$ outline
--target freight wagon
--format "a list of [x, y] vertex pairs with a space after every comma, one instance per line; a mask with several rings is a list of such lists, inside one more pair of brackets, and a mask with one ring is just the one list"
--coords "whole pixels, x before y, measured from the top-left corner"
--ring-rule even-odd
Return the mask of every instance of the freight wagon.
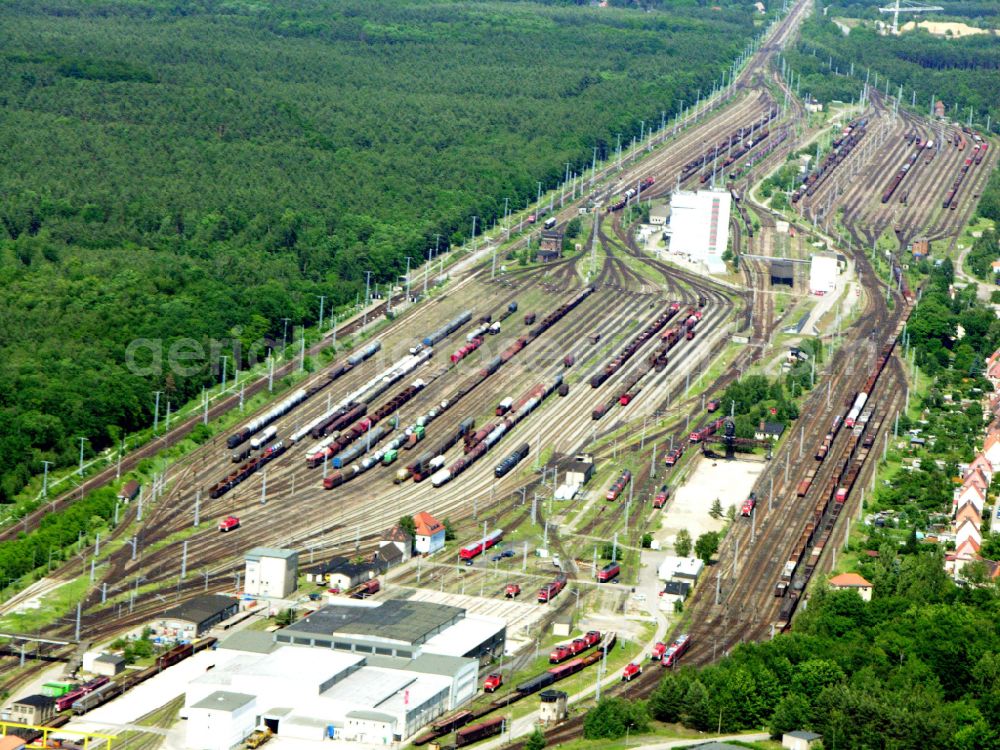
[[505, 727], [506, 718], [502, 717], [497, 717], [481, 723], [459, 730], [456, 734], [455, 742], [457, 747], [462, 747], [502, 733]]

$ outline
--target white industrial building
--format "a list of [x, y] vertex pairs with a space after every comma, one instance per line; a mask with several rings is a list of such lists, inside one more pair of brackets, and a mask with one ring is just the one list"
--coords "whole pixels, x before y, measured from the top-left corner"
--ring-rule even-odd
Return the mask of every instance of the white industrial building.
[[837, 257], [834, 253], [820, 252], [812, 255], [810, 266], [810, 293], [822, 295], [832, 292], [835, 288], [839, 270]]
[[215, 691], [187, 708], [187, 746], [201, 750], [226, 750], [238, 744], [252, 732], [255, 726], [255, 699], [253, 695], [223, 691]]
[[727, 248], [732, 198], [727, 190], [713, 190], [691, 191], [677, 190], [671, 194], [670, 219], [670, 252], [687, 256], [692, 262], [701, 264], [711, 273], [724, 273], [726, 269], [722, 257]]
[[298, 556], [295, 550], [257, 547], [245, 552], [245, 566], [244, 589], [246, 594], [258, 597], [284, 598], [292, 594], [297, 587], [298, 565]]
[[233, 659], [197, 676], [188, 686], [185, 702], [188, 724], [187, 747], [196, 750], [225, 750], [257, 728], [267, 727], [278, 736], [310, 740], [332, 739], [382, 745], [401, 743], [441, 715], [471, 700], [476, 693], [480, 655], [502, 652], [506, 625], [495, 618], [466, 616], [463, 609], [424, 602], [390, 600], [379, 604], [346, 602], [327, 606], [273, 634], [243, 630], [220, 643], [220, 651], [234, 651]]
[[700, 576], [704, 568], [704, 562], [697, 557], [688, 557], [666, 556], [661, 563], [658, 570], [659, 579], [665, 581], [677, 580], [690, 582], [692, 586]]

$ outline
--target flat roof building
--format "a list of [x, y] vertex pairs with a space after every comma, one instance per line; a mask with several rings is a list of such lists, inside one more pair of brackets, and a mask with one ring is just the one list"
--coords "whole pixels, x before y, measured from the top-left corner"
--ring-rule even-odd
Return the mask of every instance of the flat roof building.
[[405, 600], [388, 600], [380, 603], [358, 602], [331, 604], [278, 631], [275, 640], [280, 644], [310, 645], [358, 653], [411, 658], [417, 654], [417, 648], [465, 618], [465, 611], [458, 607]]
[[722, 256], [727, 249], [732, 197], [728, 190], [713, 190], [691, 191], [677, 190], [671, 196], [670, 221], [670, 252], [688, 256], [693, 262], [702, 264], [710, 273], [724, 273], [726, 269]]
[[663, 560], [658, 570], [658, 576], [662, 581], [680, 580], [696, 582], [704, 567], [704, 562], [696, 557], [685, 557], [667, 556]]
[[822, 295], [833, 291], [839, 274], [839, 267], [837, 257], [834, 253], [818, 252], [812, 255], [810, 266], [810, 293]]
[[240, 743], [254, 730], [256, 723], [256, 699], [254, 695], [224, 691], [215, 691], [187, 708], [187, 736], [186, 745], [193, 750], [226, 750]]
[[[237, 742], [260, 725], [281, 736], [317, 741], [327, 739], [385, 745], [402, 742], [442, 715], [468, 702], [476, 695], [480, 655], [503, 652], [507, 623], [497, 618], [469, 615], [461, 608], [420, 601], [390, 600], [378, 603], [354, 601], [328, 605], [274, 634], [246, 631], [233, 634], [219, 644], [219, 653], [226, 656], [211, 670], [199, 673], [188, 685], [185, 701], [188, 724], [188, 746], [195, 750], [223, 750]], [[254, 725], [248, 725], [243, 710], [254, 716]], [[208, 738], [209, 727], [219, 736]]]

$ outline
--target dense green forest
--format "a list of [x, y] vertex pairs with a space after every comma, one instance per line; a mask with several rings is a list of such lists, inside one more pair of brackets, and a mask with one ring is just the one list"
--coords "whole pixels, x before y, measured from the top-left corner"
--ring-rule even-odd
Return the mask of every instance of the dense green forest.
[[[973, 121], [982, 127], [991, 116], [991, 129], [1000, 133], [1000, 44], [994, 34], [986, 34], [957, 38], [938, 37], [921, 30], [894, 36], [879, 36], [872, 23], [854, 29], [846, 36], [833, 19], [839, 14], [832, 8], [826, 14], [816, 13], [804, 23], [799, 44], [784, 56], [797, 77], [801, 74], [800, 94], [810, 93], [821, 101], [835, 99], [850, 101], [858, 97], [866, 72], [870, 69], [872, 83], [878, 73], [880, 90], [885, 91], [885, 77], [890, 79], [890, 95], [895, 95], [902, 83], [904, 103], [911, 104], [915, 90], [917, 107], [925, 113], [930, 112], [931, 98], [944, 101], [950, 117], [965, 122], [972, 106]], [[993, 17], [994, 25], [1000, 26], [998, 19]], [[994, 14], [998, 6], [992, 3]]]
[[595, 144], [604, 155], [618, 132], [625, 139], [709, 89], [755, 31], [755, 19], [747, 3], [651, 2], [667, 12], [572, 7], [570, 3], [387, 0], [303, 1], [292, 4], [205, 0], [180, 4], [166, 0], [16, 0], [0, 6], [0, 264], [0, 501], [10, 501], [43, 460], [73, 463], [78, 436], [89, 437], [88, 452], [114, 443], [118, 433], [151, 423], [152, 391], [165, 390], [174, 404], [194, 396], [212, 376], [206, 363], [187, 375], [136, 376], [125, 367], [125, 348], [136, 338], [162, 339], [165, 351], [179, 337], [252, 340], [282, 336], [282, 318], [309, 324], [318, 316], [318, 295], [327, 295], [326, 309], [355, 301], [367, 269], [385, 283], [443, 238], [442, 244], [464, 240], [475, 214], [483, 227], [502, 212], [505, 198], [522, 208], [539, 181], [554, 186], [570, 165], [588, 165]]

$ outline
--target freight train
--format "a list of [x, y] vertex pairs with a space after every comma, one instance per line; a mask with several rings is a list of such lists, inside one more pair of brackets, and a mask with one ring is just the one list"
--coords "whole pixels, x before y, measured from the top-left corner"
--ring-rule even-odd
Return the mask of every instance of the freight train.
[[442, 327], [424, 337], [422, 341], [423, 346], [428, 347], [433, 346], [457, 330], [463, 325], [471, 320], [472, 316], [472, 311], [466, 310], [461, 313]]
[[625, 347], [619, 353], [603, 370], [593, 376], [590, 381], [591, 388], [598, 388], [609, 378], [619, 371], [624, 364], [647, 342], [655, 336], [677, 313], [680, 307], [680, 303], [674, 301], [669, 308], [660, 314], [651, 322]]
[[360, 351], [350, 356], [345, 363], [338, 363], [329, 370], [323, 380], [307, 389], [299, 389], [260, 416], [252, 420], [237, 432], [227, 439], [227, 447], [231, 450], [241, 444], [304, 401], [310, 398], [359, 364], [373, 355], [381, 348], [381, 342], [376, 340]]
[[[197, 653], [215, 645], [217, 638], [205, 638], [193, 643], [180, 644], [159, 656], [151, 666], [141, 670], [127, 673], [122, 679], [110, 680], [106, 677], [98, 677], [65, 694], [56, 700], [56, 709], [61, 712], [70, 709], [77, 715], [83, 714], [114, 699], [133, 687], [158, 674], [163, 670]], [[60, 726], [55, 721], [51, 721], [48, 726]]]
[[559, 372], [553, 378], [537, 385], [524, 394], [513, 406], [504, 419], [465, 435], [465, 454], [450, 465], [437, 471], [431, 478], [432, 486], [439, 487], [460, 475], [487, 452], [505, 435], [512, 430], [541, 404], [562, 384], [563, 376]]
[[[892, 337], [883, 347], [861, 391], [857, 393], [842, 427], [849, 429], [844, 454], [846, 458], [838, 464], [824, 488], [819, 493], [812, 514], [794, 546], [775, 586], [775, 596], [783, 599], [776, 627], [780, 630], [788, 629], [800, 596], [817, 565], [838, 518], [864, 466], [882, 423], [881, 419], [872, 421], [873, 408], [869, 401], [873, 390], [891, 358], [913, 306], [913, 297], [907, 297], [907, 306]], [[797, 495], [805, 498], [816, 477], [817, 469], [809, 470], [797, 488]], [[835, 419], [831, 432], [835, 434], [840, 425]]]
[[791, 196], [791, 203], [796, 204], [804, 197], [812, 196], [829, 174], [846, 159], [865, 135], [868, 118], [864, 117], [851, 122], [843, 131], [841, 136], [833, 141], [831, 150], [817, 167], [808, 175], [803, 183]]
[[[415, 738], [412, 745], [421, 746], [463, 728], [495, 711], [500, 710], [598, 662], [617, 644], [617, 634], [612, 631], [605, 634], [595, 651], [587, 655], [553, 667], [530, 679], [517, 685], [514, 690], [497, 698], [486, 705], [473, 709], [463, 709], [449, 715], [431, 724], [430, 728]], [[480, 739], [490, 735], [482, 735]]]
[[[963, 164], [951, 187], [945, 197], [943, 204], [944, 209], [956, 210], [958, 203], [956, 199], [957, 194], [960, 188], [972, 166], [981, 164], [986, 152], [988, 145], [985, 141], [974, 145], [972, 155], [964, 160]], [[975, 139], [980, 139], [979, 134], [974, 134]], [[963, 139], [963, 146], [960, 148], [964, 148], [964, 136]]]
[[[425, 425], [451, 408], [493, 374], [504, 364], [549, 328], [557, 323], [595, 291], [595, 287], [586, 287], [546, 316], [531, 329], [527, 335], [520, 337], [502, 353], [489, 361], [476, 373], [471, 376], [451, 395], [422, 418]], [[431, 450], [424, 453], [416, 460], [397, 472], [394, 481], [401, 483], [412, 477], [416, 483], [444, 469], [444, 455], [451, 447], [471, 433], [475, 420], [468, 418], [462, 422], [458, 430], [447, 437]], [[331, 474], [323, 480], [324, 487], [332, 489], [352, 479], [365, 470], [367, 462], [363, 461]], [[511, 302], [500, 320], [504, 320], [517, 311], [517, 302]], [[412, 356], [425, 355], [429, 350], [425, 349]], [[406, 447], [412, 447], [415, 442], [407, 442]], [[484, 448], [472, 460], [482, 455]], [[536, 317], [531, 315], [533, 323]]]
[[635, 188], [629, 188], [611, 205], [609, 210], [613, 211], [617, 211], [622, 209], [634, 198], [641, 200], [642, 192], [652, 186], [655, 182], [655, 178], [651, 176], [645, 178], [639, 182]]
[[529, 443], [523, 443], [496, 466], [494, 471], [495, 477], [499, 478], [504, 476], [508, 473], [521, 461], [529, 454], [530, 448]]
[[282, 455], [288, 450], [284, 442], [279, 441], [266, 448], [260, 455], [248, 461], [224, 479], [209, 488], [208, 493], [212, 499], [218, 499], [272, 461]]
[[896, 173], [884, 191], [881, 200], [883, 204], [888, 203], [901, 182], [916, 164], [924, 148], [919, 139], [917, 137], [915, 147], [909, 158]]
[[[680, 173], [679, 180], [684, 182], [700, 170], [704, 170], [707, 165], [716, 163], [720, 153], [725, 154], [735, 140], [741, 142], [748, 136], [753, 137], [756, 129], [765, 127], [778, 113], [777, 109], [771, 107], [764, 115], [751, 123], [749, 133], [745, 126], [734, 131], [728, 136], [704, 151], [703, 154], [690, 161], [683, 166]], [[708, 180], [703, 178], [702, 183]]]
[[359, 404], [367, 404], [380, 396], [393, 385], [407, 376], [430, 359], [434, 350], [430, 348], [423, 348], [419, 351], [406, 356], [387, 369], [376, 375], [319, 417], [291, 435], [291, 442], [295, 443], [309, 435], [317, 439], [330, 434], [350, 422], [338, 422], [345, 411]]

